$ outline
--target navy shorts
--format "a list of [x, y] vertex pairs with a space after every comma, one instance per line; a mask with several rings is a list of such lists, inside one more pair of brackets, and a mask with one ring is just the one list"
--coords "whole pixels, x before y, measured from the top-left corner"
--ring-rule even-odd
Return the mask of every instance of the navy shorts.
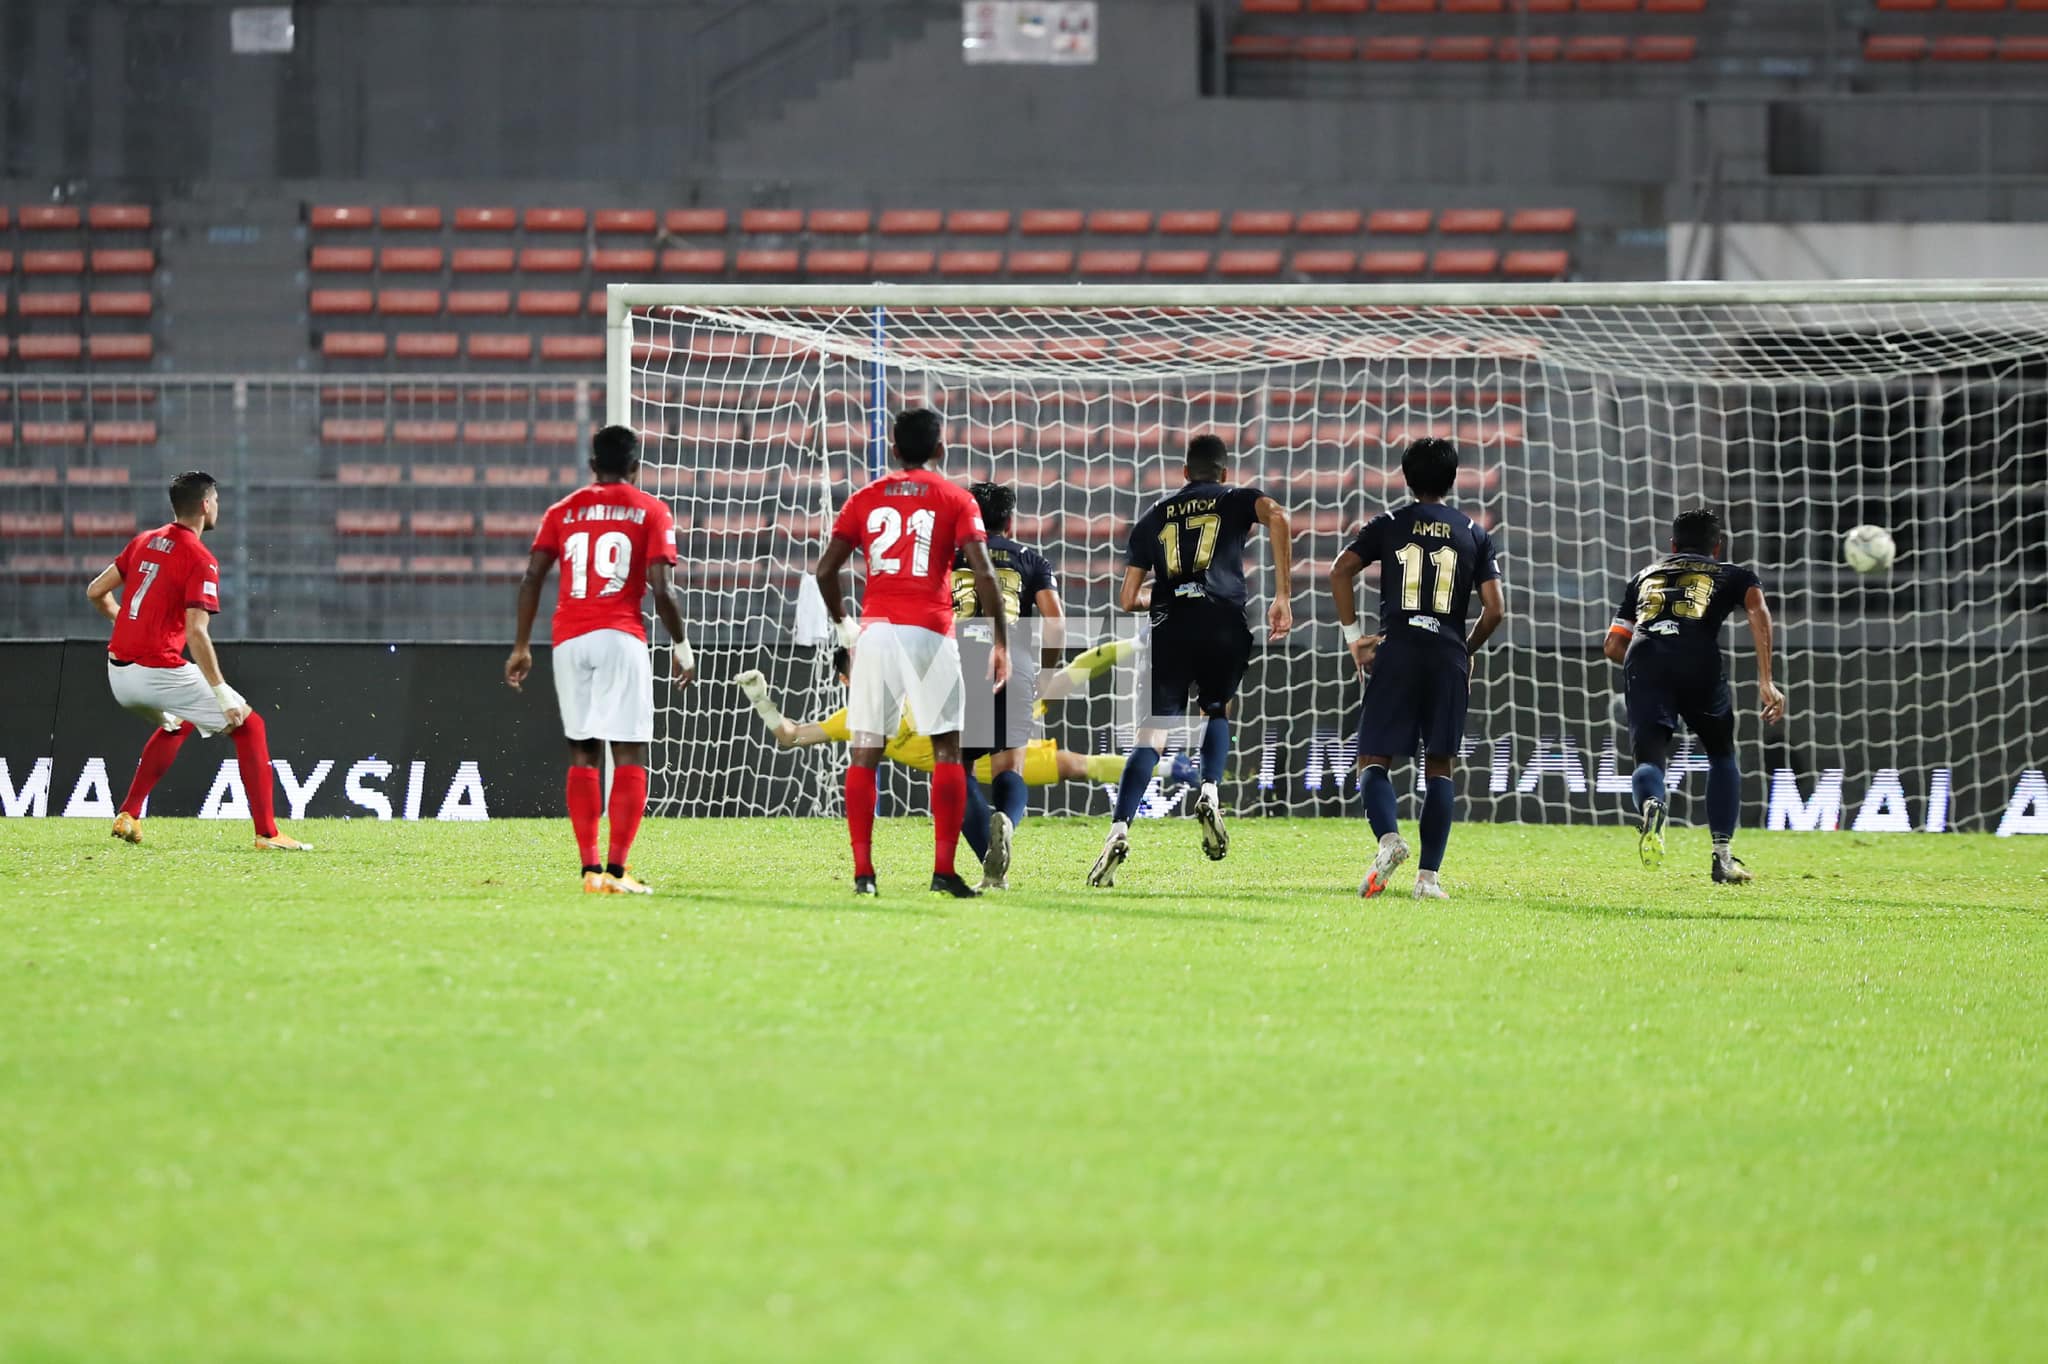
[[1185, 717], [1191, 692], [1202, 709], [1222, 706], [1235, 699], [1249, 665], [1253, 640], [1241, 610], [1226, 603], [1184, 605], [1155, 620], [1147, 656], [1149, 712], [1153, 719], [1166, 723]]
[[1379, 650], [1370, 678], [1358, 733], [1360, 754], [1402, 758], [1414, 755], [1419, 748], [1432, 756], [1457, 757], [1463, 740], [1469, 696], [1469, 659], [1462, 646], [1446, 647], [1433, 644], [1407, 646], [1388, 643]]
[[1707, 754], [1715, 756], [1732, 752], [1734, 720], [1732, 698], [1718, 658], [1705, 665], [1700, 660], [1664, 658], [1638, 649], [1631, 651], [1624, 666], [1625, 708], [1632, 745], [1637, 752], [1660, 751], [1681, 723], [1694, 734]]

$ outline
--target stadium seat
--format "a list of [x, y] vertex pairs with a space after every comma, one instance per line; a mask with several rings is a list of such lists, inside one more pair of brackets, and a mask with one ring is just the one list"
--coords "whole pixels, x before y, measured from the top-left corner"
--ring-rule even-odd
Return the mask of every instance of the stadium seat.
[[410, 529], [415, 536], [431, 538], [456, 538], [474, 535], [476, 530], [476, 517], [472, 511], [414, 511], [410, 519]]
[[93, 231], [149, 231], [153, 225], [153, 211], [148, 205], [130, 204], [94, 204], [87, 209], [87, 224]]
[[1163, 236], [1214, 236], [1221, 230], [1222, 216], [1220, 210], [1170, 210], [1160, 213], [1157, 224], [1159, 233]]
[[1289, 236], [1294, 230], [1294, 214], [1288, 211], [1276, 210], [1242, 210], [1231, 213], [1229, 221], [1229, 229], [1232, 236]]
[[1368, 12], [1372, 5], [1372, 0], [1308, 0], [1308, 11], [1312, 13], [1335, 14], [1360, 14]]
[[1940, 35], [1935, 37], [1929, 51], [1931, 59], [1937, 61], [1986, 61], [1996, 56], [1997, 43], [1993, 37], [1982, 35]]
[[124, 487], [130, 485], [130, 471], [124, 467], [83, 467], [75, 466], [64, 469], [63, 483], [72, 486], [108, 487]]
[[[310, 269], [316, 273], [363, 273], [372, 270], [376, 263], [375, 249], [365, 246], [313, 246], [310, 256]], [[95, 253], [95, 267], [100, 253]], [[107, 273], [96, 268], [95, 273]]]
[[1297, 218], [1295, 231], [1301, 236], [1355, 236], [1361, 229], [1364, 215], [1359, 210], [1323, 210], [1302, 212]]
[[551, 335], [540, 338], [540, 358], [546, 361], [602, 362], [606, 354], [606, 342], [604, 336], [559, 336]]
[[538, 248], [530, 247], [518, 252], [518, 268], [523, 273], [577, 273], [583, 270], [585, 263], [584, 253], [580, 248], [572, 247]]
[[811, 210], [808, 216], [807, 224], [809, 233], [819, 235], [858, 235], [867, 233], [870, 229], [872, 218], [871, 211], [863, 210]]
[[657, 257], [654, 248], [596, 248], [591, 252], [590, 264], [594, 274], [625, 278], [649, 275], [654, 272]]
[[64, 532], [64, 520], [62, 512], [0, 512], [0, 539], [61, 538]]
[[1462, 35], [1430, 38], [1424, 54], [1429, 61], [1490, 61], [1494, 54], [1494, 43], [1491, 37], [1483, 35]]
[[0, 251], [0, 276], [11, 275], [14, 269], [14, 255], [12, 251]]
[[726, 268], [726, 252], [720, 248], [667, 249], [661, 253], [659, 268], [663, 274], [706, 275], [722, 275]]
[[81, 293], [73, 291], [56, 292], [28, 292], [20, 295], [17, 304], [18, 315], [27, 318], [50, 318], [79, 317], [83, 311], [83, 298]]
[[122, 512], [103, 511], [91, 512], [75, 512], [72, 517], [72, 528], [75, 535], [92, 537], [133, 536], [137, 529], [137, 520], [135, 512], [131, 510]]
[[509, 290], [452, 290], [447, 296], [447, 312], [452, 316], [480, 316], [509, 314], [511, 307], [511, 295]]
[[1447, 14], [1501, 14], [1506, 8], [1506, 0], [1443, 0], [1442, 10]]
[[1024, 250], [1010, 253], [1008, 260], [1008, 272], [1014, 277], [1057, 277], [1071, 275], [1074, 269], [1074, 252], [1067, 250]]
[[1198, 277], [1208, 274], [1212, 254], [1206, 250], [1156, 250], [1145, 253], [1142, 269], [1146, 275], [1181, 278]]
[[1246, 14], [1300, 14], [1303, 8], [1303, 0], [1242, 0], [1241, 7]]
[[443, 213], [439, 206], [385, 205], [377, 210], [377, 221], [380, 228], [387, 231], [398, 230], [439, 231], [443, 226]]
[[1513, 278], [1560, 278], [1568, 271], [1569, 255], [1562, 249], [1509, 250], [1502, 259], [1501, 274]]
[[384, 316], [438, 316], [442, 309], [442, 294], [438, 289], [381, 289], [377, 295], [377, 313]]
[[1129, 276], [1138, 274], [1142, 265], [1142, 253], [1135, 250], [1090, 250], [1081, 252], [1077, 265], [1077, 272], [1083, 276]]
[[371, 227], [375, 220], [374, 211], [370, 206], [316, 205], [309, 209], [309, 226], [315, 230], [359, 229]]
[[[324, 444], [383, 444], [387, 438], [389, 426], [383, 418], [352, 418], [330, 417], [322, 420], [319, 436]], [[337, 471], [337, 480], [344, 483], [383, 481], [363, 472], [390, 469], [390, 482], [397, 482], [397, 466], [343, 464]]]
[[1640, 0], [1575, 0], [1575, 8], [1582, 13], [1633, 13], [1638, 11]]
[[[383, 273], [440, 273], [445, 263], [445, 252], [440, 247], [385, 247], [378, 253], [377, 264]], [[333, 250], [353, 250], [357, 248], [315, 248]]]
[[411, 480], [415, 485], [438, 487], [464, 487], [473, 485], [476, 481], [477, 470], [473, 466], [465, 464], [446, 465], [432, 464], [414, 465], [411, 471]]
[[1390, 62], [1420, 60], [1424, 51], [1424, 40], [1418, 36], [1376, 36], [1367, 38], [1361, 46], [1359, 55], [1362, 60], [1372, 62], [1385, 61]]
[[2048, 61], [2048, 35], [2012, 35], [2000, 40], [1997, 55], [2001, 61]]
[[665, 230], [674, 234], [704, 235], [727, 233], [729, 224], [729, 212], [722, 208], [669, 209], [664, 218]]
[[1240, 33], [1232, 36], [1228, 46], [1228, 54], [1234, 58], [1250, 60], [1291, 60], [1295, 54], [1294, 40], [1278, 35]]
[[935, 267], [935, 252], [923, 249], [887, 249], [875, 251], [872, 257], [872, 272], [879, 276], [901, 276], [930, 274]]
[[1638, 35], [1631, 41], [1630, 54], [1632, 60], [1640, 62], [1689, 62], [1695, 58], [1698, 39], [1689, 35]]
[[21, 425], [21, 442], [25, 445], [66, 446], [79, 446], [85, 444], [87, 427], [83, 421], [23, 421]]
[[1356, 272], [1357, 264], [1357, 253], [1347, 250], [1302, 250], [1294, 253], [1290, 267], [1295, 273], [1310, 276], [1348, 276]]
[[1430, 210], [1375, 210], [1368, 214], [1366, 220], [1366, 230], [1373, 235], [1417, 235], [1429, 233], [1433, 217]]
[[156, 267], [156, 254], [151, 248], [98, 248], [90, 252], [91, 271], [97, 275], [153, 274]]
[[583, 233], [588, 225], [588, 213], [580, 208], [528, 208], [523, 215], [523, 227], [528, 232]]
[[951, 250], [940, 253], [938, 261], [939, 275], [951, 277], [972, 277], [993, 276], [1001, 272], [1002, 252], [993, 250]]
[[1706, 0], [1644, 0], [1643, 8], [1646, 13], [1657, 14], [1703, 14], [1706, 9]]
[[356, 578], [373, 578], [391, 576], [401, 571], [403, 564], [402, 556], [381, 554], [360, 554], [344, 553], [336, 556], [335, 571], [337, 576], [345, 579]]
[[1217, 257], [1216, 270], [1219, 276], [1234, 278], [1264, 278], [1276, 276], [1280, 271], [1282, 260], [1281, 251], [1274, 249], [1223, 250]]
[[1499, 270], [1500, 252], [1492, 249], [1449, 249], [1437, 251], [1432, 261], [1432, 272], [1439, 276], [1456, 277], [1489, 276]]
[[1149, 210], [1094, 210], [1087, 215], [1086, 228], [1089, 233], [1097, 235], [1145, 235], [1151, 233], [1153, 216]]
[[758, 235], [788, 235], [802, 232], [804, 224], [803, 210], [778, 208], [757, 208], [742, 211], [740, 227], [743, 233]]
[[1085, 214], [1079, 209], [1037, 209], [1023, 211], [1018, 218], [1018, 232], [1025, 236], [1060, 236], [1077, 235], [1084, 229]]
[[736, 253], [734, 263], [736, 272], [741, 275], [795, 274], [799, 268], [799, 252], [793, 248], [783, 249], [758, 249], [742, 250]]
[[1349, 62], [1357, 58], [1359, 51], [1358, 39], [1347, 35], [1312, 34], [1295, 38], [1288, 56], [1305, 61]]
[[447, 445], [456, 442], [459, 428], [453, 420], [438, 419], [401, 419], [393, 423], [392, 437], [395, 442], [413, 445]]
[[73, 249], [55, 250], [24, 250], [20, 255], [20, 270], [23, 275], [75, 275], [83, 273], [86, 261], [85, 252]]
[[1006, 235], [1010, 229], [1012, 214], [1007, 210], [952, 210], [945, 216], [945, 231], [957, 235]]
[[342, 509], [335, 513], [335, 533], [344, 536], [388, 536], [400, 534], [404, 526], [402, 514], [395, 510]]
[[1573, 35], [1566, 40], [1563, 55], [1566, 62], [1609, 62], [1626, 60], [1629, 50], [1628, 38], [1615, 35]]
[[446, 360], [455, 358], [460, 354], [459, 337], [456, 333], [436, 332], [399, 334], [394, 341], [393, 352], [398, 359]]
[[939, 210], [915, 209], [895, 209], [882, 211], [878, 223], [878, 231], [883, 235], [931, 235], [942, 231], [943, 215]]
[[374, 310], [374, 295], [370, 289], [313, 289], [309, 295], [309, 312], [315, 316], [368, 315]]
[[1565, 14], [1571, 12], [1574, 0], [1511, 0], [1511, 8], [1532, 14]]
[[1446, 235], [1467, 234], [1495, 234], [1501, 231], [1505, 222], [1505, 213], [1498, 209], [1446, 209], [1438, 216], [1438, 231]]
[[466, 339], [465, 353], [472, 360], [521, 361], [530, 359], [534, 349], [532, 336], [521, 333], [471, 333]]
[[1925, 36], [1914, 34], [1871, 34], [1864, 39], [1863, 56], [1866, 61], [1883, 62], [1916, 61], [1927, 57], [1928, 41]]
[[522, 316], [565, 317], [579, 316], [583, 312], [584, 296], [581, 290], [522, 290], [517, 296], [515, 312]]
[[1508, 231], [1517, 234], [1569, 234], [1575, 231], [1577, 226], [1576, 210], [1571, 208], [1528, 208], [1515, 210], [1508, 219]]
[[388, 354], [389, 340], [383, 332], [341, 332], [329, 331], [321, 336], [321, 353], [327, 358], [380, 359]]
[[508, 207], [463, 207], [456, 210], [454, 225], [457, 231], [483, 231], [506, 232], [514, 230], [518, 224], [518, 210]]
[[455, 274], [473, 274], [480, 273], [495, 274], [512, 272], [516, 262], [515, 252], [510, 248], [472, 248], [456, 248], [451, 255], [450, 268]]
[[536, 515], [520, 512], [484, 512], [481, 517], [481, 533], [488, 538], [497, 538], [530, 540], [535, 534], [538, 519]]
[[[158, 441], [159, 429], [157, 422], [146, 420], [95, 421], [91, 429], [91, 440], [97, 446], [140, 446], [153, 445]], [[125, 482], [125, 478], [117, 481]]]
[[864, 277], [870, 274], [870, 252], [859, 249], [812, 249], [804, 256], [803, 267], [805, 274], [816, 276], [843, 276]]
[[593, 225], [594, 231], [599, 234], [652, 234], [656, 229], [657, 219], [653, 209], [607, 209], [598, 211], [594, 214]]

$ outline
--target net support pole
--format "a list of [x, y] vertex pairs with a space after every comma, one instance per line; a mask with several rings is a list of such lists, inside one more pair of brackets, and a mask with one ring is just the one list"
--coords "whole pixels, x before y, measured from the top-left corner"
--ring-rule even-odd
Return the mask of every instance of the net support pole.
[[614, 284], [607, 286], [605, 425], [630, 425], [632, 409], [631, 373], [632, 357], [631, 310], [625, 299], [625, 286]]

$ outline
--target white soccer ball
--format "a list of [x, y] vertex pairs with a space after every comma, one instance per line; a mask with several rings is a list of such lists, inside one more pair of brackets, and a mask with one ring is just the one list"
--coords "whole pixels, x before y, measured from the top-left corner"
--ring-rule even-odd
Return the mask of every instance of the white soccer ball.
[[1890, 568], [1896, 558], [1896, 547], [1891, 533], [1881, 526], [1866, 524], [1851, 528], [1845, 535], [1843, 542], [1843, 557], [1848, 566], [1860, 574], [1875, 574]]

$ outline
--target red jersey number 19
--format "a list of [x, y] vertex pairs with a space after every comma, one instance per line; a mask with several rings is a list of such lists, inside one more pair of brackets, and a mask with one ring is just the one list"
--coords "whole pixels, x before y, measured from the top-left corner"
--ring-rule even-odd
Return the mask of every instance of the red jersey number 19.
[[928, 577], [931, 541], [936, 522], [936, 513], [930, 509], [921, 509], [902, 519], [894, 507], [881, 506], [874, 509], [869, 515], [866, 527], [871, 540], [865, 554], [871, 571], [892, 575], [901, 571], [901, 560], [889, 554], [907, 528], [913, 539], [910, 573], [915, 577]]
[[563, 540], [562, 556], [569, 573], [569, 595], [578, 600], [589, 597], [590, 576], [592, 568], [603, 581], [598, 596], [609, 596], [622, 591], [629, 575], [632, 559], [632, 541], [624, 532], [608, 531], [597, 536], [593, 547], [590, 532], [578, 531]]

